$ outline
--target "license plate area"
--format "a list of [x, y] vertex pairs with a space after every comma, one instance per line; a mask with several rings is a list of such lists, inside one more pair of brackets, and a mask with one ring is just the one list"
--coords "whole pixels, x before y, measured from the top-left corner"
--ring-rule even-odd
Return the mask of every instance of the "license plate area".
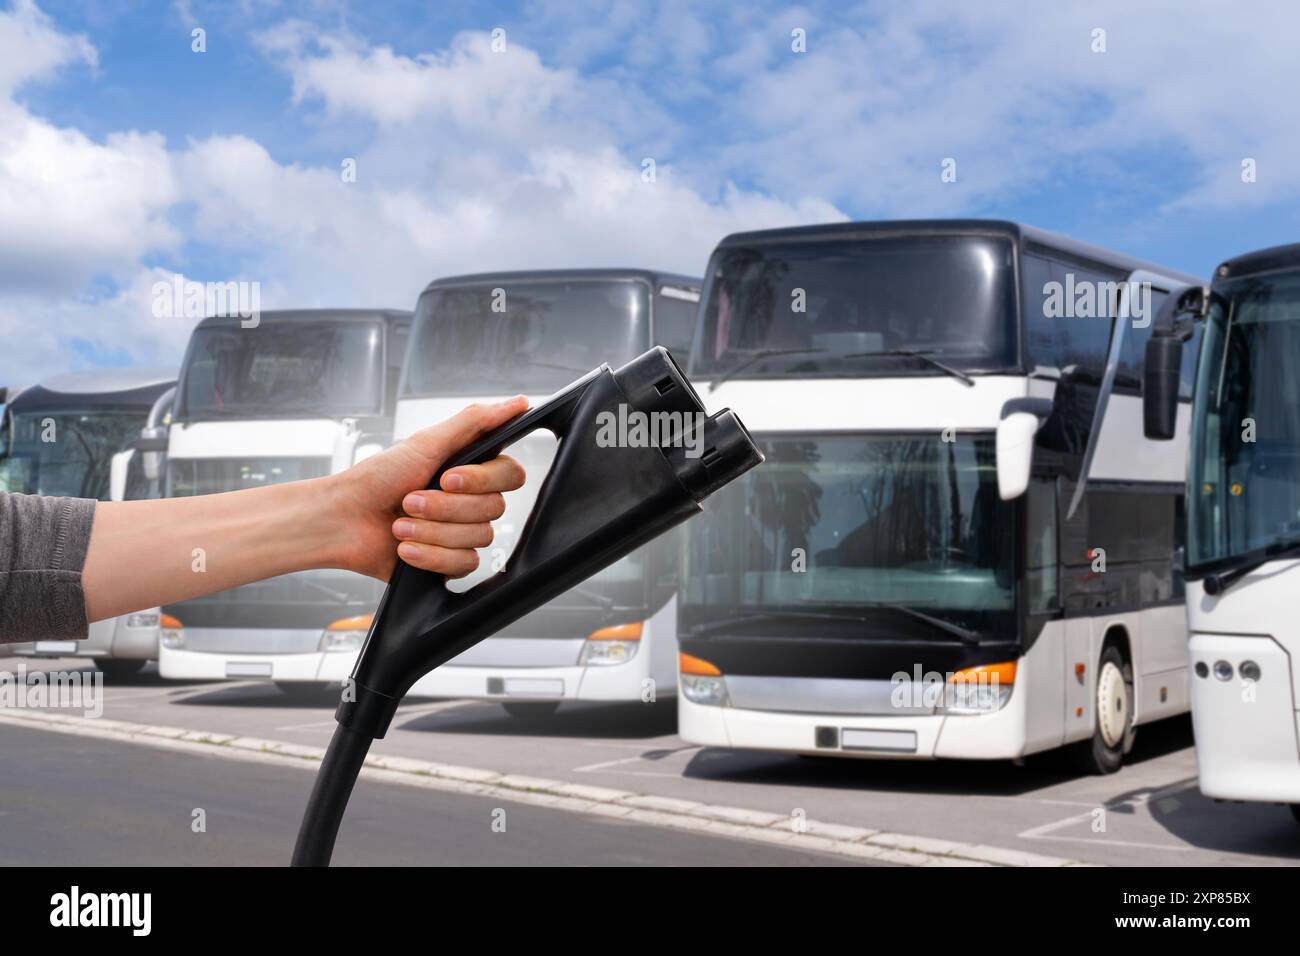
[[552, 699], [561, 698], [564, 694], [564, 682], [562, 678], [488, 678], [488, 693], [516, 697], [526, 697]]
[[76, 653], [78, 646], [78, 641], [62, 641], [47, 640], [34, 642], [34, 652], [38, 654], [45, 654], [56, 655], [61, 654]]
[[840, 733], [842, 750], [851, 751], [864, 751], [902, 753], [917, 753], [917, 735], [915, 731], [907, 730], [884, 730], [849, 728], [843, 728]]
[[233, 661], [226, 664], [225, 673], [227, 678], [270, 678], [272, 674], [272, 664], [268, 662], [245, 662]]

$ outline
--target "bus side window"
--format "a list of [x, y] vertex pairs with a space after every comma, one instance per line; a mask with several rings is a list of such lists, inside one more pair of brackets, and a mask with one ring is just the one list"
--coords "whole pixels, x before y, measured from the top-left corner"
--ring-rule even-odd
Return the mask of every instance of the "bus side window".
[[1140, 394], [1146, 345], [1154, 325], [1154, 317], [1167, 295], [1164, 291], [1151, 289], [1149, 302], [1143, 317], [1147, 323], [1145, 328], [1139, 328], [1133, 324], [1136, 318], [1131, 311], [1128, 319], [1121, 320], [1129, 323], [1125, 330], [1114, 386], [1116, 390]]
[[1054, 482], [1036, 481], [1030, 483], [1026, 503], [1026, 546], [1025, 577], [1027, 592], [1027, 614], [1053, 613], [1059, 608], [1056, 491]]
[[688, 359], [693, 338], [694, 328], [699, 309], [698, 303], [659, 294], [654, 298], [654, 344], [663, 346], [669, 349], [677, 360], [684, 365]]
[[1036, 367], [1057, 368], [1056, 319], [1048, 316], [1046, 305], [1048, 295], [1047, 288], [1052, 279], [1052, 263], [1042, 256], [1026, 253], [1022, 257], [1023, 305], [1028, 363], [1030, 370]]

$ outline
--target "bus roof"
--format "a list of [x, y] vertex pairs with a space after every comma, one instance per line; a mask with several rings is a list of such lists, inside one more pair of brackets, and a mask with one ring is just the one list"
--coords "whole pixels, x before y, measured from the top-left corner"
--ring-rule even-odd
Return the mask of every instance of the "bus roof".
[[719, 247], [785, 242], [816, 241], [832, 239], [877, 238], [888, 236], [939, 234], [1003, 235], [1030, 245], [1037, 245], [1074, 257], [1127, 272], [1143, 268], [1191, 283], [1200, 282], [1198, 278], [1161, 265], [1077, 240], [1067, 236], [1012, 221], [988, 219], [922, 219], [832, 223], [731, 234], [719, 242]]
[[1272, 247], [1244, 254], [1227, 260], [1215, 270], [1215, 279], [1226, 279], [1255, 274], [1300, 268], [1300, 243]]
[[[324, 322], [372, 321], [379, 319], [386, 321], [411, 321], [412, 314], [409, 310], [387, 309], [324, 309], [267, 310], [259, 312], [259, 323]], [[248, 321], [247, 317], [236, 315], [216, 315], [202, 319], [195, 328], [205, 328], [215, 326], [227, 326]]]
[[497, 282], [554, 281], [561, 280], [598, 280], [641, 279], [654, 285], [659, 284], [681, 285], [694, 289], [701, 289], [702, 278], [660, 271], [635, 268], [577, 268], [565, 269], [507, 271], [466, 274], [438, 278], [429, 283], [423, 293], [447, 286], [478, 285]]
[[54, 409], [70, 407], [85, 407], [88, 401], [116, 405], [135, 405], [150, 406], [164, 392], [175, 385], [178, 374], [172, 370], [121, 368], [99, 368], [61, 374], [24, 389], [12, 398], [8, 405], [15, 411], [33, 409]]

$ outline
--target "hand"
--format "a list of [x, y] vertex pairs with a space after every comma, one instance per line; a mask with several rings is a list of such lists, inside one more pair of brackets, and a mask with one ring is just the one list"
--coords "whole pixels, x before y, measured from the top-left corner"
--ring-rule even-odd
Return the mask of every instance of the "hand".
[[456, 578], [472, 572], [479, 564], [475, 549], [489, 545], [494, 538], [490, 522], [502, 516], [505, 506], [503, 492], [519, 489], [526, 480], [523, 467], [505, 455], [483, 464], [453, 468], [442, 477], [439, 490], [424, 490], [441, 463], [478, 438], [527, 410], [528, 400], [521, 396], [496, 405], [471, 405], [446, 421], [427, 429], [331, 478], [336, 496], [340, 555], [335, 565], [387, 581], [399, 556], [410, 565]]

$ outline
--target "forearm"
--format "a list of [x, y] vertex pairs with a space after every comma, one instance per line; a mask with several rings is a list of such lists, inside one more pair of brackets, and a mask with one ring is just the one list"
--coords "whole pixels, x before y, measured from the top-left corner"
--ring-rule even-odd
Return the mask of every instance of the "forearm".
[[344, 530], [341, 526], [338, 482], [328, 477], [213, 495], [167, 499], [100, 503], [96, 509], [82, 579], [88, 620], [94, 621], [152, 606], [176, 602], [293, 571], [341, 565]]

